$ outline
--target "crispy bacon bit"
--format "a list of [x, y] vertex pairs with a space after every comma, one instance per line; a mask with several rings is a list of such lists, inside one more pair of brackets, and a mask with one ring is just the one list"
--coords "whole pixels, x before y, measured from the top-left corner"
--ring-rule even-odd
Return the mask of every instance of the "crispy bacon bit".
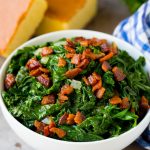
[[99, 75], [95, 72], [92, 73], [92, 74], [95, 79], [97, 80], [101, 80], [101, 76]]
[[120, 104], [120, 108], [125, 109], [129, 108], [130, 103], [129, 105], [129, 99], [126, 97], [122, 99], [122, 103]]
[[51, 132], [55, 134], [58, 134], [56, 135], [60, 138], [63, 138], [66, 134], [66, 132], [62, 129], [54, 127], [50, 129], [50, 133]]
[[31, 75], [29, 76], [38, 76], [42, 74], [43, 73], [48, 74], [49, 72], [49, 70], [45, 68], [41, 67], [38, 68], [33, 70], [31, 70], [29, 74]]
[[39, 76], [38, 75], [37, 80], [46, 87], [49, 87], [50, 85], [50, 81], [49, 77], [45, 74], [43, 74]]
[[101, 44], [108, 42], [104, 39], [92, 38], [93, 39], [89, 39], [89, 44], [93, 46], [98, 46], [103, 45]]
[[106, 53], [110, 51], [110, 48], [107, 43], [103, 43], [102, 45], [101, 43], [101, 48], [104, 53]]
[[102, 87], [102, 80], [99, 80], [92, 88], [93, 93], [94, 92]]
[[95, 85], [97, 83], [97, 79], [92, 75], [91, 74], [88, 78], [88, 80], [90, 84], [91, 85]]
[[77, 65], [80, 63], [81, 58], [81, 54], [74, 54], [74, 55], [71, 60], [71, 63]]
[[85, 38], [83, 37], [77, 37], [73, 40], [76, 42], [80, 42], [85, 40]]
[[88, 40], [86, 39], [84, 40], [83, 40], [79, 42], [81, 46], [87, 47], [89, 44]]
[[93, 53], [93, 51], [92, 53], [90, 49], [85, 49], [87, 50], [84, 50], [82, 55], [82, 59], [87, 58], [91, 58], [89, 59], [95, 60], [100, 58], [104, 56], [105, 54], [104, 53], [96, 54]]
[[50, 134], [49, 130], [49, 126], [45, 126], [44, 129], [43, 134], [44, 132], [44, 136], [49, 136]]
[[59, 121], [59, 125], [62, 125], [67, 123], [67, 119], [69, 114], [65, 112], [60, 118]]
[[58, 67], [64, 67], [66, 64], [66, 60], [64, 58], [60, 57], [59, 58], [58, 63]]
[[74, 120], [76, 124], [80, 124], [85, 120], [85, 116], [80, 112], [78, 111], [75, 116]]
[[5, 78], [4, 85], [5, 83], [5, 88], [8, 89], [10, 88], [14, 85], [15, 81], [15, 76], [12, 74], [7, 74]]
[[67, 41], [67, 45], [70, 47], [75, 48], [75, 44], [72, 42], [74, 41], [72, 41], [68, 38], [65, 40]]
[[145, 96], [142, 96], [140, 103], [140, 107], [146, 110], [148, 110], [150, 108], [148, 100]]
[[61, 92], [60, 93], [64, 95], [67, 94], [67, 95], [72, 93], [73, 91], [73, 87], [67, 84], [65, 85], [61, 88]]
[[42, 105], [53, 104], [55, 103], [55, 97], [52, 93], [51, 95], [44, 96], [42, 99], [41, 103]]
[[114, 56], [114, 53], [113, 52], [109, 52], [108, 54], [98, 60], [101, 62], [101, 63], [110, 59]]
[[40, 69], [38, 67], [37, 69], [31, 70], [29, 74], [31, 76], [38, 76], [42, 73]]
[[78, 75], [78, 74], [82, 72], [82, 69], [78, 68], [73, 68], [75, 69], [68, 70], [65, 74], [67, 77], [71, 79]]
[[39, 61], [35, 58], [30, 58], [32, 59], [29, 59], [26, 65], [26, 68], [30, 70], [33, 70], [38, 68], [42, 66], [41, 65]]
[[67, 45], [64, 46], [64, 47], [69, 53], [73, 53], [74, 54], [75, 53], [75, 49]]
[[49, 73], [49, 70], [45, 68], [41, 67], [39, 67], [39, 70], [44, 73], [47, 74]]
[[71, 58], [75, 55], [71, 53], [67, 53], [66, 56], [66, 58], [70, 59]]
[[85, 59], [81, 61], [80, 64], [77, 65], [77, 68], [80, 68], [85, 69], [89, 63], [89, 60], [87, 59]]
[[119, 96], [115, 96], [111, 98], [109, 102], [111, 103], [109, 104], [115, 105], [123, 103], [122, 102], [121, 98]]
[[100, 88], [100, 89], [96, 91], [96, 97], [100, 99], [102, 98], [104, 94], [106, 89], [103, 87]]
[[59, 101], [61, 104], [68, 100], [68, 97], [67, 96], [60, 93], [58, 94], [59, 100]]
[[112, 43], [112, 47], [111, 51], [115, 54], [119, 53], [118, 52], [118, 48], [115, 42]]
[[115, 78], [117, 81], [121, 81], [124, 80], [124, 79], [126, 76], [121, 69], [116, 66], [112, 69], [112, 73], [113, 72]]
[[41, 54], [42, 56], [46, 56], [52, 54], [53, 52], [52, 48], [48, 47], [43, 47], [42, 50]]
[[130, 111], [134, 113], [135, 113], [135, 110], [132, 106]]
[[86, 77], [84, 77], [82, 78], [86, 85], [90, 85], [90, 84]]
[[44, 127], [47, 126], [45, 124], [36, 120], [35, 119], [34, 124], [35, 128], [36, 126], [37, 132], [41, 132], [42, 131], [43, 132], [44, 131]]
[[58, 95], [60, 104], [61, 103], [64, 103], [67, 99], [68, 101], [68, 97], [65, 95], [68, 95], [72, 93], [73, 91], [73, 87], [69, 85], [65, 84], [67, 85], [64, 85], [61, 89], [60, 93]]
[[108, 72], [106, 71], [111, 70], [111, 68], [110, 64], [106, 61], [102, 62], [102, 69], [104, 72]]
[[67, 118], [67, 123], [68, 125], [72, 125], [76, 122], [74, 121], [75, 115], [74, 114], [69, 114]]
[[56, 127], [56, 125], [54, 121], [52, 119], [49, 125], [49, 129], [54, 128], [52, 127]]

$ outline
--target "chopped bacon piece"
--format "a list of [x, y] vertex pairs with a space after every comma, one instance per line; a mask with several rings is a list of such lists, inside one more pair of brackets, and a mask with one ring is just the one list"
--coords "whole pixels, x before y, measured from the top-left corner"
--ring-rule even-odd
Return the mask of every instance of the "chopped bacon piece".
[[49, 70], [45, 68], [39, 67], [39, 68], [32, 70], [31, 70], [29, 74], [31, 75], [29, 76], [38, 76], [42, 74], [42, 72], [46, 74], [49, 73]]
[[55, 97], [52, 93], [51, 95], [44, 96], [42, 99], [41, 103], [42, 105], [53, 104], [55, 103]]
[[87, 47], [89, 44], [88, 40], [86, 39], [84, 40], [83, 40], [79, 42], [81, 46]]
[[101, 76], [99, 75], [95, 72], [92, 73], [92, 74], [95, 79], [97, 80], [101, 80]]
[[43, 47], [42, 50], [41, 54], [42, 56], [46, 56], [52, 54], [53, 52], [52, 48], [48, 47]]
[[35, 58], [30, 58], [32, 59], [29, 59], [26, 65], [26, 68], [30, 70], [33, 70], [38, 68], [42, 66], [41, 65], [39, 61]]
[[97, 79], [92, 75], [91, 74], [88, 78], [88, 80], [90, 84], [91, 85], [95, 85], [97, 83]]
[[149, 109], [150, 108], [148, 100], [145, 96], [142, 96], [139, 104], [139, 115], [142, 119], [143, 118]]
[[73, 87], [67, 84], [65, 85], [61, 88], [61, 92], [60, 93], [64, 95], [67, 94], [67, 95], [73, 92]]
[[80, 112], [78, 111], [75, 116], [74, 120], [76, 124], [80, 124], [85, 120], [85, 116]]
[[43, 134], [44, 132], [44, 136], [49, 136], [50, 134], [49, 130], [49, 126], [45, 126], [44, 129]]
[[112, 71], [116, 80], [119, 81], [125, 80], [124, 79], [126, 76], [121, 69], [116, 66], [114, 67], [113, 67]]
[[106, 53], [110, 51], [110, 48], [107, 43], [103, 43], [102, 45], [101, 43], [101, 48], [104, 53]]
[[145, 96], [142, 96], [140, 103], [140, 107], [146, 110], [148, 110], [150, 108], [148, 100]]
[[93, 51], [92, 53], [90, 49], [85, 49], [87, 50], [84, 50], [82, 55], [82, 59], [87, 58], [91, 58], [89, 59], [95, 60], [100, 58], [104, 56], [105, 54], [104, 53], [96, 54], [93, 53]]
[[42, 131], [43, 132], [44, 131], [44, 127], [47, 126], [45, 124], [36, 120], [34, 121], [34, 125], [39, 133], [40, 132]]
[[58, 67], [64, 67], [66, 64], [66, 60], [64, 58], [60, 57], [59, 58], [58, 63]]
[[89, 63], [89, 60], [88, 59], [84, 59], [80, 62], [81, 63], [76, 66], [79, 68], [85, 69]]
[[59, 138], [63, 138], [66, 134], [66, 132], [62, 129], [54, 127], [50, 129], [50, 132], [57, 134], [57, 135]]
[[75, 48], [75, 45], [73, 41], [72, 41], [68, 38], [65, 40], [67, 41], [67, 45], [70, 47]]
[[67, 45], [64, 46], [64, 47], [69, 53], [73, 53], [74, 54], [75, 53], [75, 49]]
[[74, 54], [74, 55], [71, 60], [71, 63], [77, 65], [80, 63], [81, 58], [81, 54]]
[[39, 70], [44, 73], [47, 74], [49, 73], [49, 70], [45, 68], [41, 67], [39, 67]]
[[120, 104], [120, 108], [125, 109], [129, 108], [130, 103], [129, 105], [129, 99], [126, 97], [122, 99], [122, 103]]
[[130, 111], [134, 113], [135, 113], [135, 110], [132, 106]]
[[14, 85], [15, 81], [15, 76], [12, 74], [7, 74], [5, 78], [4, 85], [5, 83], [5, 88], [8, 89], [10, 88]]
[[37, 69], [31, 70], [29, 74], [31, 76], [38, 76], [42, 73], [40, 69], [38, 67]]
[[108, 42], [104, 39], [92, 38], [93, 39], [89, 39], [89, 44], [93, 46], [98, 46], [103, 45], [101, 44]]
[[82, 78], [86, 85], [90, 85], [90, 84], [87, 78], [85, 77]]
[[72, 125], [76, 122], [74, 121], [75, 115], [74, 114], [69, 114], [67, 118], [67, 123], [68, 125]]
[[111, 51], [115, 54], [119, 53], [118, 52], [118, 48], [115, 42], [113, 42], [112, 45]]
[[96, 96], [97, 98], [101, 99], [102, 98], [104, 94], [106, 89], [103, 87], [101, 87], [98, 91], [97, 89]]
[[94, 92], [102, 87], [102, 80], [99, 80], [92, 88], [93, 93]]
[[56, 127], [56, 125], [54, 121], [52, 119], [49, 125], [49, 129], [54, 128], [52, 127]]
[[45, 74], [43, 74], [39, 76], [38, 75], [37, 80], [46, 87], [49, 87], [50, 85], [50, 78]]
[[101, 63], [110, 59], [114, 56], [114, 53], [113, 52], [109, 52], [108, 54], [98, 60], [101, 62]]
[[77, 37], [73, 40], [76, 42], [80, 42], [86, 40], [84, 37]]
[[58, 94], [59, 100], [59, 101], [61, 104], [68, 100], [68, 97], [67, 96], [60, 93]]
[[66, 58], [70, 59], [71, 58], [75, 55], [71, 53], [67, 53], [66, 56]]
[[111, 68], [110, 64], [106, 61], [102, 62], [102, 69], [104, 72], [108, 72], [106, 71], [111, 70]]
[[59, 121], [59, 125], [62, 125], [67, 123], [67, 119], [69, 114], [65, 112], [60, 118]]
[[68, 70], [65, 74], [67, 77], [72, 79], [73, 78], [78, 75], [78, 74], [82, 72], [82, 69], [78, 68], [73, 68], [75, 69]]
[[110, 101], [110, 104], [115, 105], [123, 103], [122, 102], [121, 98], [118, 96], [114, 96], [110, 99], [109, 103]]

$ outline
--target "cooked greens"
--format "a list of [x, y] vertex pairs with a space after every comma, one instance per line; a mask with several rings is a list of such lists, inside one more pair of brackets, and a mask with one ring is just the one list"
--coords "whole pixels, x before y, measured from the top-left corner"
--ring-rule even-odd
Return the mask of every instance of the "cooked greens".
[[[2, 92], [2, 96], [9, 111], [16, 119], [27, 127], [43, 135], [58, 139], [69, 141], [82, 141], [80, 142], [100, 140], [120, 135], [121, 134], [136, 126], [145, 114], [147, 109], [149, 108], [150, 92], [150, 81], [148, 75], [143, 68], [145, 64], [145, 59], [142, 57], [136, 60], [129, 56], [127, 52], [120, 50], [116, 48], [117, 52], [112, 52], [113, 48], [106, 40], [92, 39], [86, 39], [82, 37], [75, 37], [77, 38], [67, 39], [64, 38], [55, 42], [49, 42], [40, 46], [26, 47], [18, 51], [16, 55], [12, 59], [8, 67], [5, 82], [5, 91]], [[48, 117], [50, 124], [45, 123], [43, 120]], [[141, 111], [145, 112], [145, 113], [141, 115]]]

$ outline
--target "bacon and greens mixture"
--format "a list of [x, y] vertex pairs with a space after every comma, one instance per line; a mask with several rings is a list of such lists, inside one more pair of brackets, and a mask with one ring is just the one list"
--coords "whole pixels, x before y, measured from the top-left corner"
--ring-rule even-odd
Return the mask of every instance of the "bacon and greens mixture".
[[4, 83], [5, 87], [5, 91], [2, 92], [3, 99], [10, 113], [20, 122], [27, 127], [38, 133], [48, 137], [69, 141], [91, 141], [100, 140], [112, 137], [117, 136], [136, 126], [139, 121], [144, 117], [149, 108], [150, 92], [150, 81], [147, 73], [144, 72], [143, 67], [145, 64], [145, 60], [142, 56], [136, 61], [127, 54], [127, 52], [119, 50], [116, 44], [107, 42], [107, 40], [94, 38], [88, 39], [81, 37], [74, 37], [76, 38], [65, 39], [65, 38], [58, 41], [48, 43], [38, 46], [27, 47], [20, 50], [18, 52], [12, 59], [8, 67]]

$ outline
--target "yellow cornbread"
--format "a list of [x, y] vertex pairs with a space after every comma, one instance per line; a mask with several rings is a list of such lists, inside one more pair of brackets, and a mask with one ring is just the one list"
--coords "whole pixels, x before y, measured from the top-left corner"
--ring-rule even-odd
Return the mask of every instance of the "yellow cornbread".
[[9, 55], [13, 50], [21, 44], [28, 40], [32, 35], [35, 31], [42, 19], [47, 8], [47, 4], [45, 0], [0, 0], [0, 55], [5, 57]]
[[36, 32], [36, 34], [41, 34], [53, 31], [66, 29], [70, 29], [83, 28], [92, 18], [96, 13], [97, 4], [97, 0], [47, 0], [49, 6], [45, 16], [42, 22], [38, 28]]

